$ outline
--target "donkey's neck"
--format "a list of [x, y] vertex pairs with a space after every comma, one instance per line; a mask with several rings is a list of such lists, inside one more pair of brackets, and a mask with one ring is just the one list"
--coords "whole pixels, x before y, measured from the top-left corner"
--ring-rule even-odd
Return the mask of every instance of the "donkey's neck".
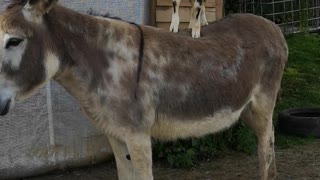
[[[125, 63], [128, 67], [126, 68], [136, 68], [136, 64], [138, 63], [140, 40], [140, 29], [133, 25], [123, 21], [106, 18], [95, 17], [75, 12], [63, 7], [58, 6], [49, 13], [47, 18], [48, 26], [52, 40], [56, 46], [56, 50], [61, 60], [62, 71], [56, 76], [56, 80], [64, 86], [67, 84], [77, 84], [86, 87], [86, 90], [97, 90], [102, 87], [105, 87], [111, 81], [117, 81], [117, 62]], [[75, 96], [77, 90], [73, 89], [71, 87], [64, 87]], [[67, 73], [68, 75], [64, 76], [65, 70], [72, 71]], [[70, 80], [78, 82], [69, 83]]]
[[[124, 49], [127, 46], [139, 44], [139, 36], [140, 36], [138, 28], [124, 21], [108, 18], [96, 17], [76, 12], [58, 5], [47, 16], [47, 25], [51, 33], [50, 35], [59, 50], [59, 55], [64, 55], [69, 54], [71, 59], [66, 60], [71, 60], [75, 63], [80, 60], [85, 60], [90, 61], [94, 59], [92, 55], [93, 51], [103, 50], [105, 54], [105, 51], [116, 51], [120, 44]], [[79, 59], [79, 54], [74, 58], [74, 51], [80, 52], [83, 57]]]

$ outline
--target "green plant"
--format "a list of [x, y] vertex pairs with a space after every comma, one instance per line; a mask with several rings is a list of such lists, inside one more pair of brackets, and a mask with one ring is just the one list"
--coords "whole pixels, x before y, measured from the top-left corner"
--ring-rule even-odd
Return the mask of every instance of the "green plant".
[[279, 112], [285, 109], [291, 108], [310, 107], [320, 107], [320, 53], [319, 49], [320, 45], [320, 35], [312, 35], [305, 33], [291, 35], [286, 38], [289, 48], [289, 58], [288, 63], [285, 70], [282, 82], [281, 99], [277, 104], [274, 115], [276, 131], [276, 145], [282, 148], [289, 148], [295, 145], [304, 144], [309, 142], [313, 140], [312, 138], [303, 138], [291, 136], [284, 135], [278, 132], [277, 121], [277, 116]]
[[251, 154], [256, 151], [256, 140], [254, 135], [251, 130], [250, 130], [242, 124], [240, 123], [233, 128], [227, 131], [214, 135], [210, 135], [203, 138], [196, 138], [185, 140], [179, 140], [174, 142], [170, 142], [164, 143], [157, 141], [156, 142], [153, 149], [154, 159], [159, 160], [163, 160], [167, 162], [171, 167], [184, 168], [190, 168], [202, 161], [205, 161], [213, 159], [216, 156], [217, 152], [221, 152], [227, 149], [233, 149], [242, 152], [246, 153]]
[[232, 142], [231, 144], [233, 148], [231, 149], [235, 150], [249, 154], [253, 154], [256, 150], [257, 146], [257, 141], [255, 136], [251, 129], [250, 129], [241, 123], [240, 125], [235, 128], [234, 132], [232, 135]]
[[154, 146], [154, 155], [156, 159], [161, 159], [167, 161], [171, 167], [178, 167], [189, 168], [195, 165], [197, 160], [204, 159], [212, 159], [214, 156], [217, 149], [217, 145], [215, 144], [212, 136], [207, 136], [209, 137], [197, 139], [181, 140], [173, 142], [167, 143], [156, 142]]

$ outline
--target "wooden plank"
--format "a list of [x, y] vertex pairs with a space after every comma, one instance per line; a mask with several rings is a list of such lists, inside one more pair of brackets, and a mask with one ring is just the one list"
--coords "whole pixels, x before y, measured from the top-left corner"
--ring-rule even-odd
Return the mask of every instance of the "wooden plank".
[[[167, 6], [172, 7], [172, 0], [157, 0], [157, 6]], [[181, 2], [180, 6], [183, 7], [190, 7], [192, 6], [189, 1], [190, 0], [181, 0]], [[207, 0], [206, 5], [206, 7], [216, 7], [216, 0]]]
[[224, 5], [223, 0], [216, 0], [216, 20], [219, 20], [223, 18], [224, 14]]
[[[156, 22], [171, 22], [172, 14], [172, 9], [169, 7], [158, 7], [156, 11]], [[190, 22], [191, 8], [184, 7], [180, 9], [180, 22]], [[208, 22], [214, 22], [216, 19], [216, 12], [215, 8], [206, 8], [206, 15]]]
[[156, 0], [150, 0], [150, 10], [149, 15], [150, 13], [150, 18], [149, 25], [154, 26], [156, 26]]
[[[169, 31], [170, 23], [157, 23], [157, 27], [161, 29], [163, 29]], [[185, 29], [189, 27], [189, 23], [180, 23], [179, 28], [180, 29]]]

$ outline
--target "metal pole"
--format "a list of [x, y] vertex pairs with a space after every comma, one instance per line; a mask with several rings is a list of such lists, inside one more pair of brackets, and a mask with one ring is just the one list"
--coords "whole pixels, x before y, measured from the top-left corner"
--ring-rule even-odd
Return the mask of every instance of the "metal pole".
[[294, 29], [294, 25], [293, 21], [295, 21], [294, 18], [294, 1], [292, 0], [291, 3], [291, 21], [292, 31], [294, 31], [294, 30], [293, 27]]
[[252, 0], [251, 4], [252, 2], [252, 13], [255, 14], [256, 14], [255, 9], [255, 0]]
[[273, 22], [275, 22], [275, 4], [274, 0], [272, 0], [273, 12], [272, 18], [273, 16]]
[[261, 12], [261, 16], [263, 16], [263, 9], [262, 0], [260, 0], [260, 6]]

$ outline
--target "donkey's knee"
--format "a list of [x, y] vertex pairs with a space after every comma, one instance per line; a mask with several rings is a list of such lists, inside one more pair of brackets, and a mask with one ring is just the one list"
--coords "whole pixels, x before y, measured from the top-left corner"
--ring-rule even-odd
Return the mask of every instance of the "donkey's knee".
[[258, 138], [258, 152], [259, 156], [260, 172], [261, 179], [265, 180], [270, 179], [274, 179], [276, 175], [276, 165], [275, 161], [274, 142], [274, 136], [273, 132], [271, 132], [259, 137]]
[[125, 143], [118, 140], [112, 137], [108, 137], [110, 145], [111, 145], [116, 161], [117, 168], [118, 172], [118, 176], [119, 180], [132, 180], [133, 178], [133, 173], [134, 173], [131, 161], [130, 160], [130, 156], [129, 152]]
[[144, 134], [135, 134], [126, 140], [126, 143], [130, 154], [130, 158], [133, 166], [134, 174], [134, 178], [132, 179], [139, 180], [151, 180], [153, 179], [152, 170], [152, 154], [151, 143], [151, 139], [150, 135]]
[[274, 145], [275, 141], [274, 140], [274, 133], [272, 123], [270, 119], [270, 122], [266, 124], [265, 129], [259, 128], [262, 132], [256, 133], [258, 141], [258, 147], [259, 163], [260, 175], [262, 180], [272, 179], [276, 177], [276, 161], [275, 156]]
[[274, 132], [274, 128], [272, 125], [272, 131], [270, 137], [271, 135], [270, 140], [270, 149], [272, 158], [271, 162], [269, 166], [269, 172], [268, 170], [269, 175], [269, 179], [275, 179], [277, 175], [276, 161], [275, 154], [275, 141]]

